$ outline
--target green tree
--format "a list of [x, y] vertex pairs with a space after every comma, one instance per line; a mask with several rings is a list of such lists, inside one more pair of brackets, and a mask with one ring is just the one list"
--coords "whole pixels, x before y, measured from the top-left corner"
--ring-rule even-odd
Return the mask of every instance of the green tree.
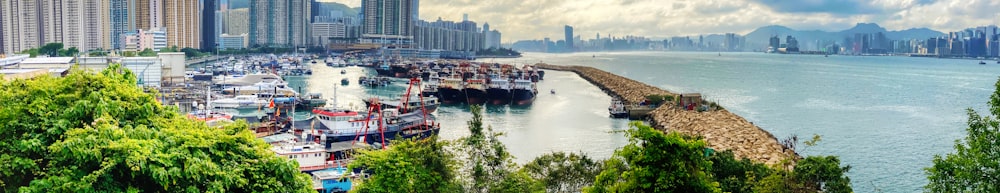
[[464, 153], [463, 163], [461, 163], [460, 174], [465, 179], [464, 184], [465, 192], [529, 192], [532, 184], [532, 180], [528, 175], [518, 172], [518, 165], [513, 161], [514, 157], [507, 152], [505, 145], [497, 138], [503, 134], [492, 131], [492, 127], [487, 127], [484, 129], [482, 121], [482, 107], [478, 105], [472, 105], [470, 108], [473, 116], [468, 125], [470, 132], [470, 136], [458, 140], [459, 145], [455, 147], [458, 151]]
[[1000, 192], [1000, 147], [1000, 121], [995, 117], [1000, 117], [1000, 80], [995, 85], [995, 90], [988, 103], [992, 116], [982, 116], [970, 108], [966, 110], [969, 117], [967, 121], [967, 136], [962, 140], [956, 140], [954, 147], [956, 151], [943, 156], [935, 155], [933, 159], [933, 166], [924, 169], [929, 182], [924, 189], [933, 192]]
[[732, 150], [728, 150], [720, 152], [714, 153], [709, 156], [709, 159], [712, 163], [712, 173], [715, 180], [720, 183], [720, 187], [723, 192], [741, 193], [755, 192], [752, 190], [753, 184], [753, 180], [765, 177], [771, 174], [772, 170], [762, 163], [756, 163], [746, 158], [740, 159], [736, 159]]
[[522, 167], [521, 171], [525, 173], [533, 179], [535, 179], [538, 186], [546, 192], [578, 192], [585, 187], [592, 185], [595, 178], [601, 171], [601, 163], [583, 155], [572, 153], [555, 152], [543, 155], [536, 158]]
[[64, 45], [63, 43], [48, 43], [39, 48], [39, 53], [44, 54], [50, 56], [58, 56], [60, 50], [63, 49]]
[[138, 53], [138, 56], [147, 57], [153, 57], [157, 56], [157, 53], [152, 50], [153, 49], [147, 48]]
[[160, 52], [178, 52], [179, 50], [177, 46], [171, 46], [169, 47], [168, 47], [160, 49]]
[[65, 78], [43, 77], [26, 80], [0, 81], [0, 137], [0, 166], [0, 188], [5, 192], [135, 192], [139, 191], [190, 192], [312, 192], [309, 176], [299, 172], [296, 162], [279, 157], [269, 150], [270, 146], [255, 137], [243, 121], [217, 129], [179, 115], [174, 108], [163, 106], [156, 101], [153, 93], [145, 93], [137, 86], [134, 74], [119, 65], [113, 65], [98, 74], [75, 68]]
[[74, 47], [71, 47], [67, 49], [62, 49], [58, 50], [59, 56], [64, 57], [69, 57], [76, 56], [79, 52], [78, 48]]
[[368, 193], [382, 193], [449, 192], [455, 192], [460, 189], [454, 178], [455, 161], [452, 154], [445, 151], [446, 142], [438, 141], [436, 135], [429, 138], [420, 140], [406, 139], [393, 141], [387, 150], [374, 150], [362, 151], [358, 157], [348, 166], [353, 169], [358, 168], [373, 172], [372, 176], [361, 183], [351, 192]]
[[19, 52], [22, 54], [28, 54], [30, 58], [31, 57], [36, 57], [41, 54], [39, 50], [37, 48], [33, 48], [31, 49], [26, 50]]
[[610, 192], [720, 192], [719, 183], [713, 181], [711, 175], [711, 165], [704, 153], [706, 144], [703, 140], [687, 137], [675, 132], [665, 134], [639, 122], [631, 122], [631, 128], [625, 132], [631, 143], [620, 149], [615, 151], [613, 157], [605, 161], [604, 170], [597, 176], [593, 186], [585, 188], [583, 192], [593, 192], [597, 193]]
[[[753, 192], [792, 192], [797, 193], [801, 192], [806, 193], [818, 192], [831, 193], [846, 193], [853, 192], [849, 178], [845, 175], [852, 168], [848, 165], [842, 167], [838, 157], [834, 156], [809, 156], [804, 159], [799, 159], [793, 162], [792, 160], [799, 157], [790, 157], [775, 165], [770, 174], [762, 178], [758, 175], [752, 176], [748, 176], [748, 183], [753, 184], [752, 188]], [[798, 137], [794, 135], [780, 142], [785, 146], [797, 152], [803, 150], [797, 150]], [[815, 135], [809, 140], [802, 143], [808, 147], [816, 146], [821, 139], [820, 135]], [[787, 168], [794, 168], [790, 170]]]

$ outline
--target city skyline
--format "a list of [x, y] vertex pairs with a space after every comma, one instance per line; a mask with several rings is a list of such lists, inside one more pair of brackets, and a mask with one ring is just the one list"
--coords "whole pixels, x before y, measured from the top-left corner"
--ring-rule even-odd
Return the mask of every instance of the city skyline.
[[[439, 17], [448, 20], [461, 20], [462, 13], [468, 13], [470, 20], [489, 23], [502, 31], [506, 31], [504, 42], [533, 39], [553, 38], [560, 39], [566, 25], [574, 26], [576, 35], [590, 37], [597, 33], [616, 36], [635, 35], [656, 38], [705, 34], [722, 34], [727, 33], [746, 34], [760, 27], [772, 25], [780, 25], [803, 30], [837, 31], [850, 28], [857, 23], [877, 23], [889, 30], [902, 30], [914, 28], [927, 28], [943, 32], [960, 30], [975, 26], [996, 25], [1000, 16], [994, 9], [1000, 6], [1000, 1], [978, 0], [895, 0], [885, 1], [835, 0], [786, 1], [768, 0], [707, 1], [593, 0], [566, 1], [562, 0], [542, 0], [536, 1], [502, 0], [473, 2], [440, 0], [422, 0], [420, 7], [420, 19], [432, 21]], [[339, 2], [351, 7], [359, 7], [361, 0], [316, 0], [323, 2]]]

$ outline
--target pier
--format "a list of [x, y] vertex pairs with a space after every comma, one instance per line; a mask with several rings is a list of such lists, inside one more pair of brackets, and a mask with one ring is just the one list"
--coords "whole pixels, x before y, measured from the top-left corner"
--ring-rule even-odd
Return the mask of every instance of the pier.
[[[674, 104], [671, 100], [650, 112], [647, 119], [652, 126], [663, 131], [675, 131], [690, 135], [703, 136], [709, 147], [719, 151], [732, 150], [736, 157], [749, 159], [759, 163], [775, 164], [790, 156], [798, 156], [793, 151], [782, 146], [776, 137], [741, 117], [724, 109], [710, 110], [701, 112], [694, 110], [687, 110]], [[613, 96], [621, 99], [630, 104], [635, 104], [645, 100], [645, 96], [652, 95], [669, 95], [674, 96], [676, 102], [679, 98], [677, 94], [637, 81], [591, 67], [575, 66], [566, 66], [543, 64], [536, 64], [536, 66], [543, 69], [573, 72]]]

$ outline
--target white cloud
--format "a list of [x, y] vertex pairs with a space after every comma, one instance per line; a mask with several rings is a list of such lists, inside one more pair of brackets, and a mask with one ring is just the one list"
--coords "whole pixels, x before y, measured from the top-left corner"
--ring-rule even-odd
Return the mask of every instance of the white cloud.
[[[728, 33], [745, 34], [761, 26], [782, 25], [796, 29], [837, 31], [852, 27], [856, 23], [877, 23], [890, 30], [897, 30], [924, 27], [947, 32], [981, 25], [996, 24], [997, 11], [1000, 7], [1000, 1], [992, 0], [820, 0], [794, 1], [768, 0], [469, 0], [420, 0], [420, 17], [425, 20], [435, 20], [439, 17], [446, 20], [460, 21], [463, 13], [468, 13], [471, 20], [481, 24], [486, 22], [503, 33], [505, 41], [545, 38], [562, 39], [564, 25], [574, 26], [576, 35], [589, 39], [599, 32], [603, 37], [609, 34], [616, 36], [635, 35], [651, 37], [664, 37], [703, 34]], [[353, 7], [360, 6], [360, 0], [321, 0], [345, 3]], [[822, 6], [834, 3], [847, 4], [829, 8]]]

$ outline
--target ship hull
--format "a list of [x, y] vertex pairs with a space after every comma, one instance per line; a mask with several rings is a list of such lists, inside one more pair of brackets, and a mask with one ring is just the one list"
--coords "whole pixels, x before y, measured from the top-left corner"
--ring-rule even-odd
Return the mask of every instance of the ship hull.
[[501, 105], [508, 104], [510, 103], [512, 98], [511, 91], [506, 89], [496, 88], [488, 88], [487, 91], [488, 99], [490, 104], [497, 105]]
[[466, 88], [464, 91], [466, 95], [468, 105], [469, 104], [481, 104], [485, 103], [487, 98], [487, 94], [485, 90], [476, 89], [472, 89]]
[[455, 89], [451, 88], [439, 88], [438, 91], [438, 96], [442, 103], [445, 104], [456, 104], [465, 102], [466, 97], [464, 92], [460, 90]]
[[531, 105], [533, 102], [536, 96], [535, 92], [531, 90], [521, 89], [514, 89], [512, 92], [512, 104], [515, 105]]

